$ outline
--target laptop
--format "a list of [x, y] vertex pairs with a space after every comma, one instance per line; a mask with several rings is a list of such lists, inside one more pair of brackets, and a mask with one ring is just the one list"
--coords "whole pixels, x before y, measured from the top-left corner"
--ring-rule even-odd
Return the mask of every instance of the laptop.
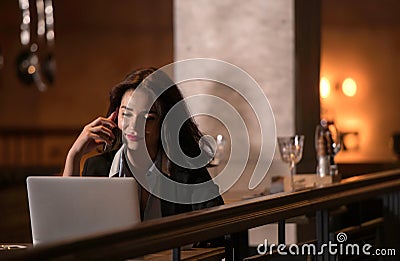
[[93, 235], [97, 233], [104, 233], [127, 228], [141, 222], [138, 195], [138, 190], [136, 181], [132, 178], [85, 177], [31, 176], [27, 178], [27, 186], [33, 245], [37, 245], [55, 242]]

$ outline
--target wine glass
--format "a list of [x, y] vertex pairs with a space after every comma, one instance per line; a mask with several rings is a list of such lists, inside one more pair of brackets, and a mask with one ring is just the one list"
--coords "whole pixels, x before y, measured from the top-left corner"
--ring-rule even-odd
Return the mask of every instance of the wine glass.
[[213, 156], [211, 160], [208, 165], [208, 167], [212, 167], [214, 171], [214, 176], [218, 175], [219, 171], [219, 167], [223, 162], [224, 164], [225, 145], [226, 141], [224, 136], [222, 134], [218, 134], [216, 137], [212, 137], [213, 140], [210, 142], [211, 146], [211, 149], [210, 154]]
[[289, 163], [290, 175], [291, 190], [293, 191], [295, 190], [294, 181], [294, 176], [296, 173], [296, 164], [301, 160], [303, 151], [304, 141], [304, 135], [297, 135], [293, 136], [283, 137], [278, 137], [278, 141], [279, 149], [281, 157], [284, 162]]

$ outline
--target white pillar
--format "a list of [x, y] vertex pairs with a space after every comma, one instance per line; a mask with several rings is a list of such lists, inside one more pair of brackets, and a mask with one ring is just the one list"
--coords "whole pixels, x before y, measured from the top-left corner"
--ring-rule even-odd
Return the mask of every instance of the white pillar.
[[[294, 133], [294, 0], [247, 0], [243, 1], [235, 0], [174, 0], [174, 49], [175, 61], [191, 58], [213, 58], [223, 60], [240, 67], [252, 76], [259, 84], [268, 98], [275, 116], [277, 135], [288, 135]], [[229, 98], [238, 111], [247, 115], [247, 108], [243, 101], [232, 94], [228, 88], [216, 88], [205, 82], [202, 88], [182, 88], [185, 95], [203, 92]], [[251, 173], [251, 169], [258, 157], [257, 151], [260, 144], [253, 144], [253, 138], [249, 166], [242, 177], [234, 188], [236, 190], [246, 190]], [[281, 174], [288, 172], [287, 166], [281, 163], [279, 153], [276, 149], [274, 162], [268, 175]], [[200, 119], [201, 129], [211, 135], [216, 135], [219, 131], [217, 125], [205, 119]], [[257, 126], [256, 118], [249, 116], [247, 124], [252, 128]], [[268, 177], [258, 189], [263, 190], [269, 182]], [[249, 130], [253, 137], [258, 135], [257, 130]]]

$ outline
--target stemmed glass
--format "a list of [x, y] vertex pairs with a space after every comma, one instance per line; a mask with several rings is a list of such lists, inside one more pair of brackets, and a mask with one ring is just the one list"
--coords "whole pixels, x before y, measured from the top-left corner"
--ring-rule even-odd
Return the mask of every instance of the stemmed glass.
[[294, 176], [296, 173], [296, 164], [301, 160], [303, 151], [304, 141], [304, 135], [296, 135], [294, 136], [282, 137], [278, 137], [278, 141], [279, 149], [281, 157], [284, 162], [289, 163], [290, 172], [290, 176], [291, 190], [293, 191], [295, 190], [294, 181]]
[[218, 134], [214, 139], [215, 143], [214, 144], [215, 147], [213, 149], [214, 155], [209, 165], [210, 167], [214, 167], [214, 176], [218, 175], [219, 171], [219, 166], [223, 163], [224, 159], [225, 149], [225, 145], [226, 141], [224, 136], [222, 134]]

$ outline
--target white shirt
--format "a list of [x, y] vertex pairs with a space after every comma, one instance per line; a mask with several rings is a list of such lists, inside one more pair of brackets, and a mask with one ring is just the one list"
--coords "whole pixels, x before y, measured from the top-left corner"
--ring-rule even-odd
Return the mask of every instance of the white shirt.
[[[156, 171], [157, 168], [161, 170], [161, 164], [162, 160], [161, 153], [158, 153], [155, 161], [150, 167], [146, 174], [146, 178], [147, 186], [146, 186], [149, 190], [149, 195], [144, 212], [143, 220], [148, 220], [157, 218], [162, 217], [161, 208], [161, 202], [159, 198], [154, 195], [156, 190], [159, 191], [160, 187], [159, 177]], [[109, 173], [109, 177], [123, 177], [130, 176], [130, 174], [124, 173], [123, 162], [123, 153], [125, 145], [122, 145], [115, 155]], [[139, 198], [139, 202], [136, 203], [140, 205], [141, 195], [141, 189], [145, 189], [135, 179], [138, 187]]]

